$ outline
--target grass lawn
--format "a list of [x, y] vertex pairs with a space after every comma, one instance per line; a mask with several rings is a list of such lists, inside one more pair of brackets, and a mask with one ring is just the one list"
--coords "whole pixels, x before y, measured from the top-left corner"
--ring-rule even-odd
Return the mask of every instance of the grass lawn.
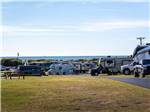
[[2, 83], [1, 89], [2, 93], [1, 95], [2, 101], [1, 106], [2, 104], [2, 112], [150, 112], [150, 90], [143, 88], [120, 82], [111, 80], [104, 77], [92, 77], [87, 75], [85, 76], [59, 76], [37, 77], [28, 77], [27, 76], [25, 80], [21, 79], [17, 79], [9, 80], [2, 79], [1, 83]]

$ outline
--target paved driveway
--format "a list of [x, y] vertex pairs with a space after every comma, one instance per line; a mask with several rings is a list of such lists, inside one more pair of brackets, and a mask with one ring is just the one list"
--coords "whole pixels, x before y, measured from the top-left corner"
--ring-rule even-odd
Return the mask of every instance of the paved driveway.
[[119, 81], [124, 82], [135, 85], [139, 86], [150, 89], [150, 79], [140, 78], [116, 78], [110, 77], [110, 79]]

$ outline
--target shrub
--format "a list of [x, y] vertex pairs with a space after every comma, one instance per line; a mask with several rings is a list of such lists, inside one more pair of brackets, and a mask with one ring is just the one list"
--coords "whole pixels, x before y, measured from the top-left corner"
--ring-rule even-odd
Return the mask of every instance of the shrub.
[[22, 64], [22, 60], [14, 58], [2, 58], [1, 61], [1, 65], [6, 66], [17, 66]]

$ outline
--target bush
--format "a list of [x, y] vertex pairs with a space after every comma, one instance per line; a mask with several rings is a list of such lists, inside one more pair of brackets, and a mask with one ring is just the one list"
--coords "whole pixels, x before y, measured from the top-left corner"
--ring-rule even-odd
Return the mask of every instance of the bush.
[[22, 60], [14, 58], [5, 58], [1, 59], [1, 65], [6, 66], [17, 66], [22, 64]]

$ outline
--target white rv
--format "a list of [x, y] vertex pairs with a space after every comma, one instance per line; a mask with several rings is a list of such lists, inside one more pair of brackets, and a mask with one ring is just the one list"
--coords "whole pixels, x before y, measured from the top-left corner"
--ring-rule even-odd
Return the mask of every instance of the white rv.
[[[150, 72], [150, 44], [145, 44], [147, 45], [142, 45], [142, 46], [140, 45], [135, 48], [133, 55], [133, 62], [129, 65], [127, 65], [121, 66], [121, 69], [122, 73], [127, 74], [135, 73], [134, 72], [134, 71], [138, 66], [141, 70], [142, 67], [143, 69], [143, 70], [141, 74], [149, 74]], [[140, 65], [140, 68], [139, 66], [136, 65]]]
[[139, 62], [144, 59], [150, 59], [150, 44], [147, 44], [143, 46], [137, 46], [135, 50], [134, 49], [133, 58], [135, 62]]
[[96, 64], [92, 62], [85, 62], [81, 64], [81, 73], [90, 73], [90, 70], [94, 68], [96, 68]]
[[101, 58], [100, 61], [100, 65], [103, 67], [102, 72], [102, 73], [106, 73], [111, 75], [112, 74], [120, 73], [121, 71], [121, 66], [127, 64], [131, 63], [132, 59], [132, 57], [128, 56], [117, 57], [113, 57], [107, 56], [109, 57]]
[[57, 64], [52, 64], [50, 67], [50, 68], [47, 73], [49, 75], [60, 75], [73, 74], [73, 66], [71, 64], [65, 63], [59, 63]]

